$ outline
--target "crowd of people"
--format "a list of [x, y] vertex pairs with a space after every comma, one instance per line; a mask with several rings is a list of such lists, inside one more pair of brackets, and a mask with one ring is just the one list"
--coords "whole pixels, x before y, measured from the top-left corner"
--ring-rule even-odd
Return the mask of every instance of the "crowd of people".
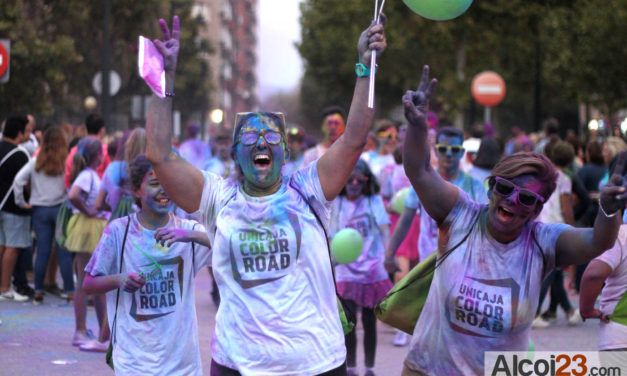
[[[117, 374], [202, 374], [193, 286], [195, 275], [208, 267], [214, 282], [212, 294], [217, 308], [211, 356], [211, 375], [267, 374], [358, 375], [356, 331], [343, 325], [340, 312], [362, 319], [365, 375], [374, 376], [377, 342], [376, 305], [403, 276], [434, 252], [440, 260], [424, 308], [411, 337], [399, 329], [392, 344], [409, 347], [402, 375], [483, 374], [484, 351], [528, 349], [530, 329], [550, 326], [561, 306], [570, 325], [577, 325], [583, 319], [600, 319], [599, 350], [627, 350], [627, 326], [611, 320], [616, 307], [627, 289], [627, 229], [622, 216], [627, 198], [622, 180], [627, 145], [622, 138], [592, 135], [584, 145], [574, 133], [564, 133], [556, 119], [546, 119], [541, 133], [528, 135], [516, 126], [508, 140], [495, 133], [490, 124], [478, 125], [468, 134], [427, 110], [437, 84], [425, 66], [418, 88], [402, 97], [405, 121], [377, 120], [367, 103], [369, 77], [358, 74], [349, 113], [336, 106], [321, 111], [322, 141], [315, 145], [301, 127], [288, 125], [282, 112], [238, 113], [232, 132], [222, 128], [206, 143], [199, 139], [199, 126], [190, 124], [180, 145], [172, 145], [172, 113], [180, 28], [176, 16], [171, 29], [160, 19], [164, 39], [154, 41], [164, 60], [166, 97], [153, 97], [146, 126], [111, 137], [100, 115], [87, 116], [83, 135], [52, 125], [37, 129], [34, 116], [10, 116], [4, 121], [0, 149], [0, 300], [41, 304], [49, 293], [74, 302], [75, 326], [71, 344], [85, 351], [112, 352], [111, 364]], [[363, 238], [362, 252], [353, 263], [336, 264], [328, 242], [345, 227], [357, 230]], [[360, 62], [369, 62], [371, 52], [383, 53], [386, 43], [382, 24], [371, 24], [360, 36], [357, 47]], [[87, 302], [93, 302], [100, 327], [96, 335], [86, 327]], [[177, 333], [178, 341], [154, 333]], [[547, 311], [541, 311], [547, 293], [550, 301]], [[33, 271], [34, 289], [29, 285], [28, 271]], [[569, 300], [579, 293], [578, 309]], [[56, 283], [57, 268], [62, 278], [62, 289]]]

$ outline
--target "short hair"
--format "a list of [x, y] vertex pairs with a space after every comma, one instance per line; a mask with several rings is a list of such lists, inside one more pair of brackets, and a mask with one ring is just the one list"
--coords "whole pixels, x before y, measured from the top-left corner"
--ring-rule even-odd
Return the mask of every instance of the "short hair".
[[602, 150], [603, 147], [602, 144], [596, 141], [589, 141], [586, 146], [586, 150], [588, 158], [588, 162], [593, 164], [604, 165], [605, 163]]
[[544, 187], [542, 195], [546, 202], [556, 188], [556, 182], [558, 175], [557, 170], [546, 156], [531, 152], [519, 152], [502, 158], [494, 167], [488, 179], [491, 183], [496, 176], [508, 179], [513, 179], [520, 176], [526, 175], [530, 175], [536, 178]]
[[570, 165], [574, 160], [575, 154], [573, 146], [569, 143], [565, 141], [557, 141], [553, 146], [550, 153], [549, 157], [554, 164], [559, 167], [566, 167]]
[[501, 148], [498, 141], [492, 138], [484, 137], [481, 141], [480, 145], [475, 158], [473, 162], [473, 165], [479, 168], [490, 170], [496, 165], [500, 158], [502, 153]]
[[553, 117], [551, 117], [543, 121], [543, 127], [546, 136], [555, 135], [559, 134], [559, 123], [557, 119]]
[[[362, 194], [366, 196], [371, 196], [380, 193], [380, 186], [376, 178], [369, 167], [367, 163], [363, 160], [359, 159], [356, 164], [353, 170], [357, 170], [366, 176], [368, 180], [364, 185], [362, 190]], [[339, 195], [346, 196], [346, 188], [345, 185]]]
[[342, 107], [333, 105], [335, 106], [329, 106], [323, 109], [322, 111], [322, 115], [321, 120], [324, 120], [327, 116], [335, 114], [339, 114], [345, 121], [347, 118], [346, 113], [344, 109]]
[[101, 129], [105, 127], [104, 121], [102, 117], [98, 114], [92, 113], [93, 114], [89, 114], [86, 118], [85, 123], [87, 130], [88, 135], [97, 135], [100, 131]]
[[450, 137], [459, 137], [462, 142], [464, 141], [464, 135], [463, 131], [457, 128], [450, 126], [445, 126], [438, 129], [435, 138], [437, 144], [439, 139], [440, 135], [444, 135]]
[[144, 178], [153, 168], [152, 164], [144, 154], [140, 154], [135, 157], [133, 161], [129, 165], [129, 173], [131, 185], [134, 191], [140, 189], [142, 182]]
[[26, 127], [28, 123], [28, 118], [24, 115], [12, 115], [7, 118], [5, 122], [3, 132], [3, 136], [12, 139], [17, 137], [21, 133], [25, 133]]

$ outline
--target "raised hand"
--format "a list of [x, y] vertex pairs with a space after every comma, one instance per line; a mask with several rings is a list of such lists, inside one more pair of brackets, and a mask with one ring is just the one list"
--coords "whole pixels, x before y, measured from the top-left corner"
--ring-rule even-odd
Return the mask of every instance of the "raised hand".
[[162, 54], [164, 63], [164, 68], [166, 72], [175, 72], [176, 68], [180, 44], [179, 45], [180, 31], [180, 22], [178, 16], [174, 15], [172, 23], [172, 33], [169, 29], [167, 23], [163, 18], [158, 21], [163, 34], [163, 40], [155, 39], [153, 41], [158, 51]]
[[407, 90], [402, 99], [404, 108], [405, 116], [410, 125], [415, 126], [426, 126], [427, 122], [426, 120], [430, 99], [437, 85], [437, 79], [429, 79], [429, 65], [424, 65], [421, 80], [419, 85], [416, 91]]
[[373, 23], [365, 30], [361, 34], [358, 41], [358, 54], [360, 58], [360, 62], [367, 66], [371, 65], [370, 64], [372, 51], [377, 51], [377, 55], [380, 55], [385, 49], [387, 45], [384, 30], [384, 25], [386, 18], [382, 13], [380, 18], [381, 22], [377, 24]]
[[605, 213], [609, 215], [616, 213], [625, 208], [627, 201], [627, 191], [625, 187], [627, 180], [625, 177], [627, 161], [627, 152], [622, 152], [619, 156], [608, 185], [601, 190], [600, 197], [600, 205]]

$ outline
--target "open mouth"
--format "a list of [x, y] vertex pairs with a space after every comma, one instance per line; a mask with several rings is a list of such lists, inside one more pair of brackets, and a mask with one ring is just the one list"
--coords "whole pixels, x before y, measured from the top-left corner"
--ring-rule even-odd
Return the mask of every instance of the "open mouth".
[[160, 198], [155, 198], [155, 200], [158, 204], [162, 206], [166, 206], [170, 204], [170, 199], [166, 197], [158, 197]]
[[500, 220], [504, 222], [508, 222], [512, 220], [515, 216], [513, 212], [505, 207], [499, 206], [497, 209], [497, 214]]
[[271, 156], [267, 153], [262, 153], [264, 152], [254, 155], [253, 160], [254, 165], [259, 168], [266, 168], [270, 166], [272, 161]]

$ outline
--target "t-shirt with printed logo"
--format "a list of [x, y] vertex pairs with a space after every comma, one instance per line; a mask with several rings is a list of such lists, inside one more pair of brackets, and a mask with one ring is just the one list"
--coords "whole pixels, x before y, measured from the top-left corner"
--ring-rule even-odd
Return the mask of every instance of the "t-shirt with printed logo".
[[213, 271], [221, 296], [221, 304], [216, 316], [215, 332], [212, 341], [212, 357], [218, 363], [246, 374], [282, 375], [303, 374], [319, 374], [338, 367], [345, 361], [346, 353], [324, 231], [299, 191], [305, 196], [326, 227], [329, 221], [330, 203], [325, 198], [317, 171], [317, 163], [313, 163], [288, 177], [283, 176], [282, 185], [276, 193], [261, 197], [252, 197], [243, 192], [239, 182], [205, 172], [205, 184], [198, 213], [207, 228], [214, 252], [212, 261]]
[[459, 190], [459, 200], [440, 227], [439, 256], [456, 245], [468, 234], [468, 238], [444, 260], [436, 270], [425, 306], [416, 325], [406, 362], [409, 368], [431, 375], [472, 375], [483, 374], [484, 351], [522, 351], [529, 347], [529, 330], [537, 308], [542, 280], [555, 266], [555, 245], [560, 234], [571, 226], [560, 224], [544, 224], [536, 221], [526, 224], [518, 238], [507, 244], [498, 243], [489, 233], [487, 227], [487, 206], [472, 201], [467, 194]]
[[354, 201], [349, 200], [342, 196], [338, 197], [333, 203], [332, 226], [336, 232], [344, 228], [352, 228], [356, 230], [362, 235], [363, 241], [362, 252], [354, 262], [347, 264], [340, 264], [336, 266], [336, 281], [341, 282], [353, 282], [368, 284], [380, 281], [389, 278], [384, 266], [385, 251], [383, 241], [383, 235], [379, 226], [384, 225], [389, 225], [390, 221], [382, 200], [378, 194], [370, 196], [363, 196]]
[[[116, 326], [112, 335], [114, 339], [114, 365], [117, 374], [203, 375], [199, 348], [193, 280], [197, 272], [210, 263], [210, 250], [206, 247], [195, 243], [192, 251], [191, 243], [176, 242], [169, 247], [157, 244], [154, 237], [155, 231], [146, 229], [137, 219], [137, 213], [114, 220], [105, 229], [98, 245], [85, 269], [91, 276], [118, 275], [123, 238], [129, 218], [130, 223], [124, 251], [122, 272], [144, 273], [146, 284], [134, 293], [120, 292]], [[204, 231], [204, 227], [197, 222], [181, 219], [172, 215], [167, 226], [189, 230]], [[117, 289], [106, 293], [109, 326], [113, 329]]]

